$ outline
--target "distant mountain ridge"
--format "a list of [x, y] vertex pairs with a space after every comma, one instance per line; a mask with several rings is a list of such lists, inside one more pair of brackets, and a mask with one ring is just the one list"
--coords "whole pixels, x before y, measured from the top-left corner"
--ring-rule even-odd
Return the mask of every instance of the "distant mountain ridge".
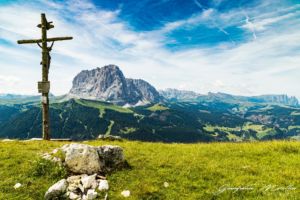
[[2, 93], [4, 94], [0, 94], [0, 98], [2, 99], [6, 99], [6, 100], [19, 98], [22, 99], [20, 98], [25, 98], [32, 97], [32, 95], [24, 95], [16, 94], [4, 93], [6, 94]]
[[190, 100], [194, 100], [204, 95], [191, 91], [184, 90], [180, 90], [171, 88], [167, 88], [169, 89], [161, 90], [159, 91], [160, 95], [166, 99], [171, 100], [182, 100], [186, 101]]
[[293, 96], [290, 97], [286, 95], [273, 95], [247, 96], [240, 96], [223, 93], [220, 92], [216, 93], [209, 92], [207, 95], [200, 94], [192, 91], [173, 89], [168, 88], [170, 89], [163, 90], [159, 90], [160, 94], [164, 99], [174, 101], [218, 101], [234, 103], [248, 103], [246, 102], [255, 103], [278, 104], [280, 104], [290, 106], [299, 107], [299, 102], [297, 98]]
[[222, 101], [228, 101], [228, 100], [240, 102], [262, 103], [271, 104], [280, 104], [284, 105], [297, 107], [299, 106], [299, 102], [297, 98], [293, 96], [291, 97], [288, 96], [284, 94], [278, 95], [268, 95], [252, 96], [246, 97], [248, 96], [240, 96], [232, 95], [224, 93], [208, 93], [208, 97], [212, 99], [216, 99]]
[[118, 105], [146, 105], [144, 104], [159, 102], [160, 100], [160, 96], [157, 90], [151, 85], [147, 82], [141, 79], [129, 79], [125, 77], [119, 67], [115, 65], [108, 65], [101, 68], [97, 68], [92, 70], [85, 70], [80, 72], [73, 80], [73, 84], [72, 88], [69, 93], [70, 96], [78, 98], [99, 100], [111, 102]]

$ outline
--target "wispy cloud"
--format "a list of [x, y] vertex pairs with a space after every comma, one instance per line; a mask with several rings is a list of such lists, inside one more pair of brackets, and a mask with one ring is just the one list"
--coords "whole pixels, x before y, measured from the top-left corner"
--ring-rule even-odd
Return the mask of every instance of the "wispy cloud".
[[[60, 36], [69, 35], [74, 37], [74, 41], [60, 42], [56, 43], [53, 50], [52, 63], [50, 77], [52, 84], [51, 90], [56, 94], [67, 93], [71, 86], [71, 80], [80, 70], [103, 66], [112, 63], [119, 65], [127, 76], [135, 78], [143, 78], [159, 88], [179, 87], [205, 93], [211, 91], [215, 92], [219, 91], [245, 95], [250, 95], [266, 93], [286, 93], [300, 97], [298, 89], [300, 69], [299, 65], [300, 61], [299, 51], [300, 37], [299, 20], [298, 5], [269, 8], [266, 3], [258, 4], [255, 8], [235, 8], [231, 10], [221, 11], [214, 7], [200, 9], [201, 5], [197, 0], [199, 12], [185, 19], [165, 22], [164, 26], [156, 30], [146, 31], [133, 30], [128, 21], [124, 21], [120, 17], [122, 10], [103, 10], [89, 1], [77, 0], [62, 2], [41, 0], [34, 3], [15, 3], [0, 7], [0, 37], [10, 44], [0, 44], [0, 75], [6, 77], [15, 77], [18, 83], [10, 85], [11, 81], [2, 79], [0, 92], [29, 93], [36, 93], [36, 83], [40, 78], [40, 53], [37, 46], [31, 45], [18, 46], [15, 40], [40, 37], [40, 29], [36, 28], [41, 12], [46, 12], [49, 20], [54, 21], [55, 28], [50, 31], [50, 36]], [[213, 45], [204, 47], [193, 45], [182, 48], [171, 49], [166, 45], [173, 40], [176, 45], [178, 40], [169, 36], [172, 31], [187, 30], [187, 36], [192, 38], [196, 37], [201, 33], [191, 32], [194, 28], [199, 26], [221, 32], [226, 37], [230, 37], [229, 43], [222, 41]], [[203, 31], [204, 39], [212, 33]], [[221, 5], [223, 1], [216, 1], [213, 5]], [[290, 70], [294, 70], [291, 75]]]

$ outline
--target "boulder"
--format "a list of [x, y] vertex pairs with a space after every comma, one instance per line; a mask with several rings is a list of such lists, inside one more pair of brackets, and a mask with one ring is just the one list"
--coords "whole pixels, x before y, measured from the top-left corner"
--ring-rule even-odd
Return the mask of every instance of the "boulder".
[[105, 171], [111, 171], [120, 167], [120, 165], [124, 163], [125, 160], [122, 147], [117, 146], [109, 145], [106, 145], [98, 147], [98, 151], [101, 162], [103, 162], [103, 166], [105, 167]]
[[46, 199], [44, 200], [49, 200], [60, 199], [60, 197], [64, 195], [68, 186], [67, 180], [65, 179], [63, 179], [59, 181], [50, 187], [46, 193], [44, 197]]
[[72, 144], [68, 145], [63, 145], [62, 150], [65, 154], [65, 165], [70, 172], [77, 174], [87, 174], [89, 175], [97, 173], [101, 171], [102, 167], [103, 167], [101, 162], [96, 148], [88, 145], [80, 144]]

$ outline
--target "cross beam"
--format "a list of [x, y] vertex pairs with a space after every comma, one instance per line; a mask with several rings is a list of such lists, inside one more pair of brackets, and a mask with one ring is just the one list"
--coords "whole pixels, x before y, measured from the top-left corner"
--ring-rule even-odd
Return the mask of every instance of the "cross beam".
[[[41, 39], [33, 39], [31, 40], [18, 40], [17, 43], [20, 44], [28, 44], [37, 43], [41, 43], [44, 41]], [[45, 41], [50, 42], [60, 41], [67, 40], [71, 40], [74, 38], [72, 37], [56, 37], [52, 38], [47, 38], [47, 40]]]
[[[43, 139], [46, 140], [50, 140], [50, 131], [49, 108], [49, 99], [50, 83], [48, 79], [49, 70], [51, 61], [50, 52], [52, 49], [54, 42], [58, 41], [69, 40], [74, 39], [71, 37], [61, 37], [47, 38], [47, 31], [54, 27], [53, 22], [48, 22], [44, 13], [42, 13], [41, 16], [41, 23], [36, 27], [41, 28], [42, 37], [41, 39], [21, 40], [17, 41], [18, 44], [32, 44], [36, 43], [37, 44], [41, 47], [42, 51], [42, 63], [41, 61], [42, 69], [42, 81], [38, 83], [38, 87], [39, 93], [42, 93], [42, 131]], [[48, 47], [47, 41], [48, 42], [52, 42], [51, 46]]]

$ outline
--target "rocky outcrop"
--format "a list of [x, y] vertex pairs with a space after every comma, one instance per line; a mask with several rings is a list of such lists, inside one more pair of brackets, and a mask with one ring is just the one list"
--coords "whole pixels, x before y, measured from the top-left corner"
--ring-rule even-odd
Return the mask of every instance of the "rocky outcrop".
[[126, 79], [119, 67], [114, 65], [108, 65], [101, 68], [97, 68], [92, 70], [85, 70], [79, 73], [73, 80], [73, 84], [72, 88], [69, 93], [69, 96], [78, 98], [99, 100], [111, 102], [120, 105], [131, 105], [153, 103], [160, 101], [160, 96], [154, 87], [147, 82], [143, 80], [139, 79]]
[[[67, 144], [60, 148], [54, 150], [50, 153], [44, 154], [43, 158], [59, 164], [65, 167], [71, 176], [66, 179], [62, 179], [49, 188], [45, 195], [45, 200], [64, 199], [69, 199], [84, 200], [95, 199], [104, 194], [97, 193], [100, 191], [107, 191], [109, 188], [108, 182], [103, 174], [121, 168], [125, 162], [122, 148], [118, 146], [107, 145], [95, 147], [83, 144]], [[107, 199], [107, 192], [105, 197]]]

